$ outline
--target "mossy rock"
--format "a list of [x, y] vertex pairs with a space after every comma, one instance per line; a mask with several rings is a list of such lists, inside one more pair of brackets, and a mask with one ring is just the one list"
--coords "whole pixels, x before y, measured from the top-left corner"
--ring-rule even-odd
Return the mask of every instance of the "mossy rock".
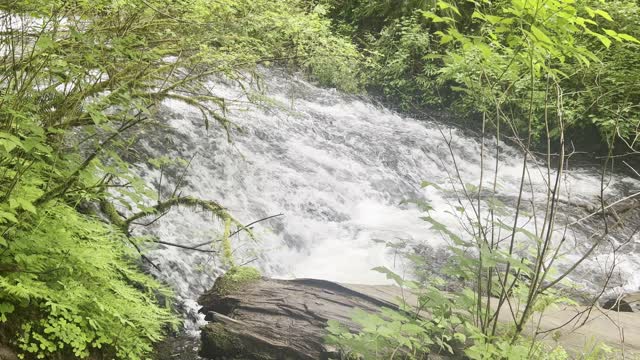
[[262, 277], [259, 271], [255, 268], [242, 266], [244, 267], [234, 267], [218, 278], [212, 288], [200, 296], [198, 302], [207, 310], [202, 312], [206, 315], [205, 319], [208, 320], [208, 311], [214, 311], [226, 315], [230, 315], [233, 311], [239, 300], [230, 295], [237, 294], [246, 289], [253, 283], [259, 282]]
[[246, 332], [241, 332], [231, 324], [215, 323], [208, 324], [201, 329], [201, 346], [199, 355], [205, 359], [244, 360], [250, 359], [257, 360], [295, 360], [302, 358], [286, 347], [277, 345], [267, 342], [263, 339], [257, 338]]
[[219, 277], [216, 281], [213, 289], [218, 296], [222, 297], [240, 290], [242, 286], [261, 279], [262, 277], [261, 273], [256, 269], [252, 267], [240, 266], [242, 267], [233, 267], [223, 275]]
[[210, 359], [223, 358], [235, 358], [242, 353], [242, 345], [239, 339], [235, 336], [227, 332], [222, 324], [218, 323], [210, 323], [203, 327], [201, 333], [201, 347], [200, 356]]

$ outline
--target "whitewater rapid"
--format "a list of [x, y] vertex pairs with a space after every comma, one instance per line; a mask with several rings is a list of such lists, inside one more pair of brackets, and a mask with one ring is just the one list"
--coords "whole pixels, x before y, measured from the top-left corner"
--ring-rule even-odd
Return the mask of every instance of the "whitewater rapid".
[[[453, 167], [448, 141], [455, 156], [463, 182], [477, 184], [480, 176], [481, 139], [443, 123], [408, 118], [364, 98], [316, 87], [300, 79], [274, 71], [264, 71], [262, 83], [247, 94], [236, 83], [219, 80], [211, 82], [211, 92], [227, 99], [227, 116], [237, 127], [232, 128], [229, 142], [225, 130], [213, 123], [207, 130], [199, 110], [177, 101], [165, 101], [161, 114], [165, 127], [150, 130], [142, 136], [145, 151], [154, 156], [191, 159], [179, 194], [213, 200], [223, 205], [240, 221], [247, 223], [275, 214], [284, 214], [253, 226], [255, 241], [242, 232], [232, 239], [235, 262], [259, 267], [266, 275], [277, 277], [310, 277], [350, 283], [387, 283], [388, 279], [370, 268], [384, 266], [406, 275], [411, 270], [386, 242], [403, 243], [409, 247], [423, 245], [435, 250], [448, 242], [419, 217], [426, 215], [418, 206], [402, 201], [411, 200], [427, 201], [433, 209], [430, 214], [454, 231], [462, 231], [451, 196], [432, 186], [421, 188], [421, 182], [427, 181], [449, 190]], [[147, 249], [148, 255], [161, 270], [155, 273], [173, 288], [186, 312], [195, 313], [197, 296], [209, 287], [224, 268], [219, 256], [157, 244]], [[187, 246], [221, 238], [222, 224], [205, 213], [182, 208], [173, 211], [151, 225], [136, 231], [154, 234], [161, 240]], [[507, 205], [506, 220], [518, 195], [522, 154], [514, 148], [500, 143], [497, 197]], [[600, 193], [600, 177], [596, 170], [575, 167], [562, 180], [563, 199], [576, 204], [594, 203]], [[614, 286], [636, 291], [640, 286], [640, 261], [633, 250], [622, 256]], [[605, 195], [612, 198], [622, 197], [640, 189], [639, 180], [621, 176], [611, 176]], [[590, 233], [597, 230], [597, 225], [585, 223], [568, 234], [572, 249], [564, 257], [569, 260], [579, 255]], [[602, 279], [597, 267], [608, 257], [606, 251], [581, 267], [575, 280], [594, 286]], [[539, 202], [546, 191], [544, 166], [530, 170], [527, 200], [534, 194]], [[137, 163], [135, 168], [149, 184], [160, 184], [160, 171], [147, 163]], [[170, 193], [182, 173], [178, 171], [172, 176], [163, 173], [163, 193]], [[578, 220], [586, 214], [568, 207], [558, 220], [567, 223]], [[490, 182], [495, 160], [491, 154], [484, 161], [485, 184]], [[492, 154], [496, 151], [495, 141], [485, 140], [485, 152]], [[522, 226], [531, 226], [532, 222], [523, 217]]]

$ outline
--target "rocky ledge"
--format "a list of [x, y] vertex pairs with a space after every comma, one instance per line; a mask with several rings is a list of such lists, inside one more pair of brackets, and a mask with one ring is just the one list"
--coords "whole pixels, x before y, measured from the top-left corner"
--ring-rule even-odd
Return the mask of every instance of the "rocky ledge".
[[240, 285], [233, 286], [234, 290], [228, 291], [227, 286], [218, 286], [224, 281], [219, 280], [214, 288], [202, 296], [199, 301], [203, 307], [200, 311], [206, 314], [206, 320], [211, 321], [202, 330], [201, 356], [210, 359], [230, 358], [251, 359], [327, 359], [334, 355], [334, 351], [324, 345], [325, 328], [329, 319], [335, 319], [353, 329], [357, 328], [350, 318], [355, 307], [370, 311], [377, 311], [382, 307], [398, 308], [394, 303], [353, 290], [341, 285], [323, 280], [307, 279], [285, 280], [261, 279], [247, 281]]
[[[324, 344], [327, 322], [331, 319], [339, 321], [352, 330], [358, 329], [351, 319], [355, 307], [375, 313], [383, 307], [397, 309], [397, 299], [403, 296], [408, 303], [417, 301], [414, 297], [395, 286], [385, 285], [372, 286], [368, 285], [340, 284], [328, 281], [312, 279], [279, 280], [262, 278], [252, 269], [233, 272], [218, 279], [213, 288], [198, 299], [209, 323], [202, 328], [200, 356], [209, 359], [321, 359], [337, 358], [335, 350]], [[619, 312], [598, 307], [588, 309], [584, 307], [567, 305], [535, 315], [530, 324], [541, 324], [537, 329], [538, 337], [549, 342], [558, 342], [571, 352], [580, 353], [596, 342], [603, 342], [615, 349], [623, 349], [623, 356], [640, 356], [640, 314]], [[508, 322], [509, 315], [505, 313], [499, 316]], [[532, 325], [527, 331], [531, 334], [534, 330]]]

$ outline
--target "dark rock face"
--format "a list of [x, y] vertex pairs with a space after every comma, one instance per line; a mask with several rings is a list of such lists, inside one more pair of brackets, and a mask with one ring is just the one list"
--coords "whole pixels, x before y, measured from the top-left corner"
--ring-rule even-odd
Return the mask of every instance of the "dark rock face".
[[613, 298], [608, 300], [601, 306], [605, 309], [612, 310], [620, 312], [632, 312], [634, 311], [630, 305], [625, 300], [621, 299], [619, 300], [615, 298]]
[[326, 359], [335, 352], [324, 344], [325, 328], [329, 319], [334, 319], [355, 330], [357, 326], [350, 319], [355, 307], [376, 313], [382, 307], [397, 309], [396, 305], [361, 292], [352, 290], [333, 282], [311, 279], [282, 280], [262, 279], [224, 294], [215, 293], [216, 286], [200, 298], [201, 310], [211, 322], [202, 329], [200, 355], [209, 359], [235, 358], [240, 359]]
[[618, 297], [606, 300], [602, 307], [605, 309], [621, 312], [640, 312], [640, 292], [636, 292], [634, 293], [628, 293]]
[[202, 360], [198, 353], [200, 343], [197, 338], [195, 338], [189, 334], [185, 333], [179, 333], [177, 334], [171, 334], [155, 345], [154, 353], [151, 358], [154, 360]]

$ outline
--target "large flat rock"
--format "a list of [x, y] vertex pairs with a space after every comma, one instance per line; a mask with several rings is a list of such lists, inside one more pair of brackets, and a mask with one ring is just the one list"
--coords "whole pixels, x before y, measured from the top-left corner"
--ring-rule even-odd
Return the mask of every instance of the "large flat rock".
[[201, 356], [214, 359], [224, 355], [252, 359], [321, 359], [332, 351], [324, 346], [325, 329], [328, 319], [337, 320], [355, 329], [356, 325], [352, 323], [351, 316], [355, 308], [360, 308], [366, 311], [375, 312], [382, 307], [396, 308], [395, 304], [380, 297], [369, 295], [329, 281], [309, 279], [283, 280], [263, 279], [245, 284], [240, 288], [220, 296], [215, 287], [199, 299], [203, 311], [212, 322], [204, 328], [202, 338], [203, 344]]
[[[323, 280], [309, 279], [281, 280], [263, 279], [249, 282], [235, 290], [221, 295], [212, 290], [201, 297], [202, 311], [211, 323], [204, 328], [202, 354], [206, 358], [215, 359], [224, 356], [228, 357], [272, 359], [324, 359], [333, 351], [324, 345], [325, 329], [328, 319], [334, 319], [353, 329], [358, 327], [350, 320], [355, 308], [376, 313], [381, 307], [397, 308], [402, 298], [407, 304], [415, 304], [418, 298], [410, 292], [393, 285], [374, 285], [340, 284]], [[640, 355], [640, 314], [616, 312], [595, 307], [591, 309], [579, 306], [562, 306], [534, 316], [525, 329], [526, 335], [535, 336], [549, 342], [558, 342], [571, 352], [580, 353], [597, 342], [603, 342], [616, 349], [624, 351], [621, 356]], [[505, 311], [500, 314], [502, 322], [508, 322], [510, 315]]]

